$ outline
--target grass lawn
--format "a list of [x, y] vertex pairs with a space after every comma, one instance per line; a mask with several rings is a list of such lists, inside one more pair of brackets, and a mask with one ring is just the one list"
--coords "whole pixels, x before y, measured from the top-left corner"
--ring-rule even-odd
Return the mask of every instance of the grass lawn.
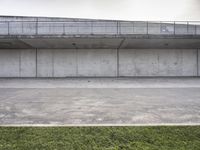
[[86, 150], [102, 150], [120, 150], [122, 149], [127, 150], [131, 149], [138, 150], [200, 150], [200, 126], [161, 126], [159, 127], [0, 127], [0, 150], [53, 150], [77, 150], [81, 149]]

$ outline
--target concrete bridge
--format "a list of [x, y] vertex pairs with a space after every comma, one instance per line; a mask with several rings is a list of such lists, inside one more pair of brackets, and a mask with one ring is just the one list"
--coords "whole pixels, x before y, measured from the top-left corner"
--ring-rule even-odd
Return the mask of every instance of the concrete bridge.
[[164, 22], [128, 21], [106, 20], [77, 19], [33, 17], [6, 17], [2, 16], [0, 19], [0, 77], [106, 77], [141, 76], [200, 76], [200, 22]]

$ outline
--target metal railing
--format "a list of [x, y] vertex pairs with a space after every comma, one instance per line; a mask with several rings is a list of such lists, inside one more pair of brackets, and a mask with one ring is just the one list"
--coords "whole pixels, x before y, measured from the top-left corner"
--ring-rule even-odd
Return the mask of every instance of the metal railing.
[[200, 21], [163, 21], [131, 21], [75, 21], [0, 21], [0, 35], [73, 35], [80, 34], [93, 35], [98, 34], [105, 35], [110, 34], [108, 35], [140, 34], [171, 35], [200, 35]]

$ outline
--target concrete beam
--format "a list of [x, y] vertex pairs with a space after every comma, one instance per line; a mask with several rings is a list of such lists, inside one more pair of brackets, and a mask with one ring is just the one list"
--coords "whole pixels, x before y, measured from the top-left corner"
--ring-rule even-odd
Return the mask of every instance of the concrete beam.
[[6, 39], [0, 38], [0, 49], [30, 49], [34, 48], [43, 49], [72, 49], [74, 48], [73, 44], [75, 43], [78, 49], [117, 49], [119, 46], [122, 40], [124, 40], [123, 44], [120, 45], [121, 49], [200, 49], [200, 37], [189, 38], [185, 37], [183, 38], [163, 37], [157, 38], [159, 37], [150, 37], [152, 38], [144, 37], [124, 37], [118, 38], [120, 37], [112, 38], [105, 38], [93, 37], [89, 38], [85, 37], [85, 38], [81, 37], [77, 38], [68, 37], [68, 38], [27, 38], [18, 39], [14, 38]]
[[5, 50], [0, 50], [0, 77], [78, 77], [82, 76], [87, 77], [105, 77], [128, 76], [198, 76], [200, 68], [200, 63], [199, 59], [200, 55], [199, 50], [195, 49], [36, 49], [21, 49], [15, 50], [17, 49], [9, 49]]

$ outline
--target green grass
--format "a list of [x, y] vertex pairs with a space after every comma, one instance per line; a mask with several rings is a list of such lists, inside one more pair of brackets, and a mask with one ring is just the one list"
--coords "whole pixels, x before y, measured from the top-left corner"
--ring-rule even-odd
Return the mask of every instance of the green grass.
[[200, 150], [200, 126], [166, 126], [160, 127], [0, 127], [0, 150], [65, 150], [102, 150], [120, 150], [122, 149], [127, 150], [131, 149], [136, 150]]

